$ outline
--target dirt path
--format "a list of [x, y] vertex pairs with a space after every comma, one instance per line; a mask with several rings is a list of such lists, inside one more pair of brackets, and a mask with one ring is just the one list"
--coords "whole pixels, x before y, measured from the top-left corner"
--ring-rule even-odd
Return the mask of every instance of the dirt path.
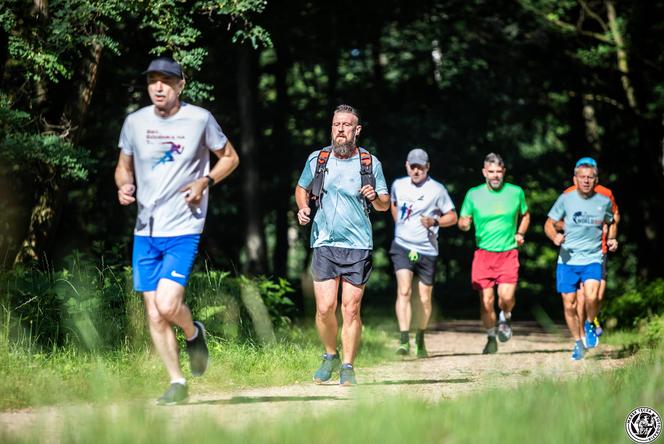
[[[432, 401], [455, 397], [496, 387], [511, 387], [543, 377], [564, 378], [604, 371], [624, 365], [630, 358], [621, 357], [617, 349], [603, 345], [588, 355], [588, 359], [578, 362], [570, 361], [572, 339], [544, 332], [533, 323], [518, 323], [514, 325], [514, 337], [505, 344], [499, 343], [499, 352], [494, 355], [481, 355], [487, 336], [479, 330], [477, 321], [458, 321], [439, 325], [438, 330], [427, 334], [427, 345], [430, 356], [425, 359], [408, 358], [375, 368], [356, 370], [359, 386], [348, 388], [332, 384], [318, 386], [311, 383], [213, 393], [193, 393], [188, 404], [174, 407], [156, 407], [153, 401], [138, 401], [134, 404], [157, 414], [173, 415], [176, 423], [180, 423], [192, 415], [206, 415], [214, 418], [223, 425], [232, 428], [240, 428], [258, 419], [263, 423], [280, 420], [284, 414], [319, 415], [336, 407], [359, 401], [378, 402], [392, 395], [400, 395]], [[47, 407], [0, 413], [0, 430], [18, 434], [37, 427], [46, 429], [42, 436], [55, 437], [67, 418], [83, 417], [85, 413], [99, 409], [100, 413], [113, 415], [127, 408], [127, 404], [100, 407], [91, 405]]]

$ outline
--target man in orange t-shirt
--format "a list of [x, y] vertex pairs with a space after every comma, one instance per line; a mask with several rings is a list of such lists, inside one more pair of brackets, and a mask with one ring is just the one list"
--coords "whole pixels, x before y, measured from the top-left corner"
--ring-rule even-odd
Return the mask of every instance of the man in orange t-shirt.
[[[608, 248], [607, 245], [607, 238], [608, 230], [606, 224], [603, 228], [602, 241], [602, 250], [603, 254], [602, 269], [602, 278], [600, 282], [600, 286], [598, 296], [599, 304], [603, 301], [606, 285], [606, 269]], [[620, 217], [619, 210], [612, 191], [608, 188], [598, 184], [594, 187], [594, 191], [609, 198], [612, 205], [612, 210], [614, 217], [614, 223], [618, 224]], [[585, 300], [582, 286], [577, 291], [577, 311], [580, 319], [585, 319]], [[564, 231], [564, 223], [562, 220], [555, 223], [555, 228], [559, 231]], [[594, 320], [597, 330], [598, 336], [602, 334], [602, 330], [597, 317]], [[576, 185], [572, 185], [565, 190], [564, 193], [576, 191]], [[596, 165], [596, 162], [591, 158], [584, 158], [588, 163]]]

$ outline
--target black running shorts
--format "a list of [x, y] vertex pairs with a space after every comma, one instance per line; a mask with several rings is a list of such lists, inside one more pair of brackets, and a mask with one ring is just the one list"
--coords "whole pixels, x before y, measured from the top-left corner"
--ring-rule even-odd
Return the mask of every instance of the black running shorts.
[[427, 285], [433, 285], [434, 281], [437, 256], [424, 255], [416, 252], [412, 252], [393, 241], [389, 252], [394, 268], [395, 272], [401, 269], [408, 269], [418, 276], [421, 282]]
[[323, 281], [340, 277], [354, 285], [364, 285], [368, 280], [372, 270], [372, 254], [371, 250], [365, 250], [325, 246], [313, 248], [313, 256], [311, 269], [314, 281]]

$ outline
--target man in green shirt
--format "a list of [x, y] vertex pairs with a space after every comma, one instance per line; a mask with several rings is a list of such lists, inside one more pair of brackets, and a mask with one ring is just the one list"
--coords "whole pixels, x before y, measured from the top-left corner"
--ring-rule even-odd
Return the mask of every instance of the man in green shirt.
[[[495, 353], [497, 349], [496, 334], [501, 342], [505, 342], [511, 338], [512, 334], [510, 322], [512, 309], [515, 305], [515, 291], [518, 280], [519, 261], [517, 247], [522, 245], [530, 222], [530, 217], [523, 190], [518, 186], [504, 182], [505, 168], [503, 160], [498, 154], [491, 153], [486, 156], [482, 170], [486, 183], [470, 189], [466, 195], [460, 213], [458, 225], [462, 231], [468, 231], [474, 221], [477, 249], [474, 254], [472, 266], [472, 285], [480, 294], [480, 312], [483, 325], [487, 332], [488, 338], [483, 354]], [[497, 321], [494, 305], [495, 296], [494, 288], [497, 284], [498, 290], [498, 305], [501, 310]]]

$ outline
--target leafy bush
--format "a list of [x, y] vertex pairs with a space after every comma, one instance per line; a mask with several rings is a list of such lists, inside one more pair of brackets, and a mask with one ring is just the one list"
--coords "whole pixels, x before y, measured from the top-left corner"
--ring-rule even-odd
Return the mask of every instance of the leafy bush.
[[[145, 347], [149, 342], [142, 299], [131, 287], [131, 267], [99, 266], [92, 260], [77, 253], [68, 258], [68, 267], [59, 271], [22, 268], [0, 273], [0, 306], [2, 310], [1, 327], [13, 341], [22, 341], [48, 348], [74, 344], [84, 349], [115, 348], [120, 346]], [[195, 317], [202, 320], [211, 334], [232, 341], [249, 339], [264, 342], [266, 335], [273, 337], [273, 328], [289, 325], [294, 303], [287, 296], [294, 291], [285, 279], [274, 281], [264, 277], [250, 279], [242, 276], [230, 278], [229, 273], [219, 271], [192, 274], [185, 297]], [[252, 307], [248, 306], [246, 294], [255, 294]]]
[[640, 322], [654, 316], [664, 314], [664, 279], [658, 279], [651, 282], [637, 286], [637, 288], [630, 290], [619, 296], [610, 299], [606, 301], [603, 310], [612, 325], [632, 328], [638, 326]]

